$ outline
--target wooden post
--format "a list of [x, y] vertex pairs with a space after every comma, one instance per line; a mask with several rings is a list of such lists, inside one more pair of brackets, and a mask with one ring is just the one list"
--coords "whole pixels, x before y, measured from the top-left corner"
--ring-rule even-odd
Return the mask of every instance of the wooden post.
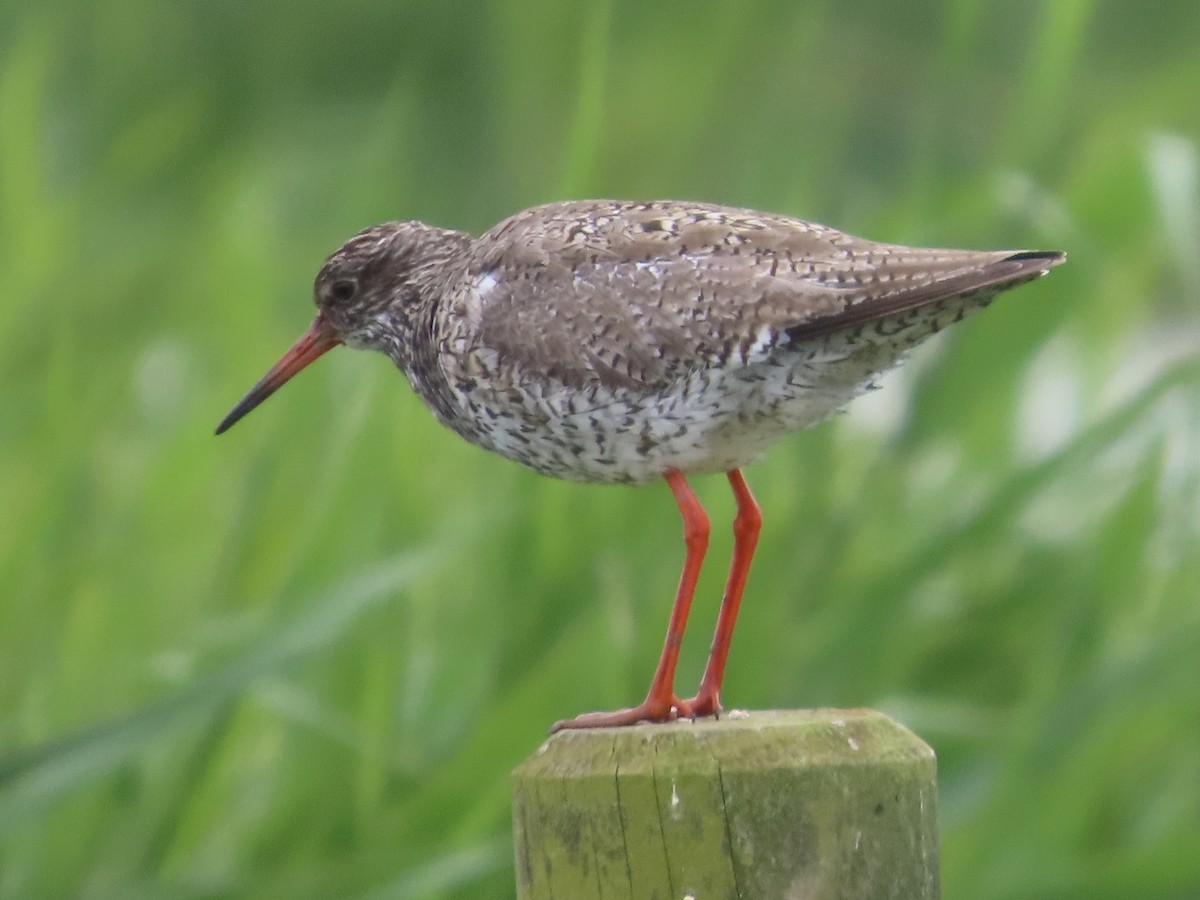
[[517, 896], [523, 900], [730, 900], [832, 900], [836, 898], [937, 898], [939, 890], [935, 754], [910, 731], [882, 714], [868, 710], [804, 710], [725, 714], [721, 719], [624, 728], [565, 731], [554, 736], [513, 772]]

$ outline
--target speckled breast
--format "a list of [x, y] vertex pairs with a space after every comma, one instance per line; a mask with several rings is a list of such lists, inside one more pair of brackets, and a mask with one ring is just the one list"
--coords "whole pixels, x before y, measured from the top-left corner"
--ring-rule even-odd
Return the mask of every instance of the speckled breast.
[[987, 302], [984, 295], [931, 305], [921, 316], [907, 315], [902, 323], [887, 318], [814, 341], [765, 349], [760, 360], [722, 367], [697, 367], [667, 390], [644, 392], [629, 388], [612, 389], [598, 383], [581, 388], [508, 366], [486, 349], [461, 347], [442, 358], [450, 364], [443, 369], [455, 409], [440, 419], [468, 440], [545, 475], [581, 482], [644, 483], [673, 468], [688, 473], [723, 472], [756, 461], [771, 444], [790, 432], [816, 424], [860, 394], [882, 372], [897, 363], [913, 345]]

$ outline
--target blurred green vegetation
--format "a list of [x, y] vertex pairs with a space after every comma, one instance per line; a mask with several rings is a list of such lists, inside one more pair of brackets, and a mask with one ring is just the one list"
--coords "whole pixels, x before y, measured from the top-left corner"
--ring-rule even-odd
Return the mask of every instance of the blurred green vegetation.
[[[511, 894], [507, 773], [561, 716], [640, 700], [656, 657], [682, 552], [677, 515], [665, 486], [638, 490], [553, 483], [468, 446], [436, 424], [382, 356], [334, 352], [224, 439], [211, 438], [214, 423], [310, 321], [310, 282], [323, 256], [363, 225], [407, 217], [478, 231], [520, 207], [569, 196], [688, 197], [787, 212], [879, 239], [915, 244], [1066, 248], [1071, 263], [938, 340], [839, 420], [786, 441], [749, 473], [767, 520], [726, 682], [726, 702], [744, 707], [873, 706], [897, 716], [936, 747], [941, 763], [944, 888], [949, 898], [1193, 898], [1200, 883], [1200, 4], [1073, 0], [897, 4], [886, 2], [317, 3], [10, 0], [0, 6], [0, 887], [0, 897], [346, 898], [503, 897]], [[684, 652], [681, 689], [700, 674], [730, 541], [719, 526]], [[716, 524], [733, 515], [723, 478], [696, 481]]]

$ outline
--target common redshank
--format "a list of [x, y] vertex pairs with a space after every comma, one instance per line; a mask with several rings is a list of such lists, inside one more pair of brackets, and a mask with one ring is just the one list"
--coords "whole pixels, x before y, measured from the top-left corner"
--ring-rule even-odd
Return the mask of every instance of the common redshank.
[[[583, 482], [639, 484], [665, 478], [682, 515], [686, 554], [661, 656], [644, 702], [625, 710], [586, 714], [556, 724], [553, 729], [614, 726], [717, 714], [733, 628], [763, 518], [740, 470], [786, 433], [815, 424], [846, 404], [915, 345], [984, 306], [1000, 291], [1036, 278], [1066, 259], [1062, 252], [919, 249], [866, 241], [823, 226], [768, 213], [689, 202], [582, 201], [537, 206], [506, 219], [480, 237], [412, 221], [375, 225], [355, 235], [325, 261], [314, 283], [317, 316], [307, 331], [227, 415], [216, 430], [223, 433], [307, 365], [338, 344], [386, 352], [440, 421], [469, 441], [548, 476]], [[709, 519], [685, 476], [724, 471], [736, 499], [732, 561], [707, 664], [695, 697], [681, 700], [673, 691], [677, 658], [710, 531]]]

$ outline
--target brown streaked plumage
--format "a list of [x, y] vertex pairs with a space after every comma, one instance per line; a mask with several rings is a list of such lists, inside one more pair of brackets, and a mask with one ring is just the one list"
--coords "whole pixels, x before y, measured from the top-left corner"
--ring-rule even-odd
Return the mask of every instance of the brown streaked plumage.
[[[1060, 252], [931, 250], [876, 243], [788, 217], [698, 203], [582, 201], [546, 205], [515, 214], [478, 238], [416, 222], [392, 222], [361, 231], [328, 259], [315, 280], [316, 320], [305, 335], [220, 423], [222, 433], [306, 365], [339, 343], [386, 352], [439, 419], [468, 440], [546, 475], [586, 482], [639, 483], [665, 477], [684, 516], [687, 555], [662, 657], [646, 700], [632, 709], [583, 715], [555, 727], [604, 726], [716, 713], [729, 643], [762, 516], [739, 470], [786, 433], [814, 424], [847, 403], [916, 344], [986, 305], [995, 294], [1043, 274], [1066, 259]], [[709, 523], [684, 474], [726, 471], [738, 504], [734, 557], [708, 664], [697, 696], [681, 701], [672, 689], [678, 650], [708, 537]]]

